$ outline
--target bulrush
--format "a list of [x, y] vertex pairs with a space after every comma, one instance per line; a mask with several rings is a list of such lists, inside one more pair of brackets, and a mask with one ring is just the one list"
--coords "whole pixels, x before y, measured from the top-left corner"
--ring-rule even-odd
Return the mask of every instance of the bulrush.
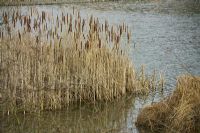
[[122, 35], [123, 31], [123, 30], [122, 26], [119, 26], [120, 33], [120, 37]]
[[98, 41], [99, 39], [98, 47], [101, 48], [101, 39], [99, 37]]
[[12, 113], [16, 111], [29, 112], [45, 110], [53, 110], [62, 108], [76, 102], [90, 102], [94, 103], [97, 101], [110, 101], [114, 99], [119, 98], [127, 93], [141, 93], [148, 92], [147, 85], [143, 87], [140, 81], [136, 76], [134, 68], [128, 56], [128, 51], [125, 46], [120, 40], [122, 35], [127, 35], [129, 40], [131, 34], [124, 32], [125, 24], [120, 25], [120, 29], [114, 26], [109, 27], [108, 21], [102, 24], [100, 23], [98, 18], [91, 16], [89, 19], [81, 18], [80, 13], [76, 13], [73, 7], [73, 14], [60, 15], [50, 18], [51, 14], [47, 15], [44, 11], [40, 12], [36, 10], [28, 12], [29, 15], [23, 16], [16, 10], [16, 18], [13, 13], [13, 21], [21, 22], [21, 26], [13, 26], [12, 22], [7, 22], [8, 14], [4, 11], [4, 23], [10, 26], [10, 32], [12, 39], [7, 35], [4, 35], [4, 30], [1, 30], [1, 38], [2, 38], [0, 46], [1, 64], [4, 68], [3, 72], [0, 76], [5, 92], [1, 92], [3, 99], [8, 99], [4, 104], [4, 111], [7, 112]]
[[66, 18], [67, 22], [68, 25], [68, 20], [69, 22], [68, 18], [69, 20], [68, 16], [68, 12]]
[[4, 12], [3, 15], [3, 22], [4, 24], [8, 24], [8, 16], [6, 12]]
[[42, 24], [46, 19], [46, 14], [43, 10], [42, 13]]
[[82, 26], [82, 32], [83, 32], [85, 24], [85, 19], [83, 19]]
[[19, 30], [18, 29], [18, 34], [20, 42], [21, 42], [21, 35]]
[[2, 33], [1, 38], [4, 39], [4, 32], [2, 30]]
[[130, 40], [131, 32], [127, 32], [127, 36], [128, 42], [129, 44]]
[[16, 25], [16, 21], [14, 19], [13, 23], [14, 29]]
[[109, 31], [108, 30], [108, 22], [109, 21], [105, 20], [105, 32]]

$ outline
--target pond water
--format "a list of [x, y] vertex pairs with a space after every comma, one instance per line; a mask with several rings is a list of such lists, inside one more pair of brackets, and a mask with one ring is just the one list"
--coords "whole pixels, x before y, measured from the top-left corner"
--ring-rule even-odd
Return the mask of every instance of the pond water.
[[[74, 133], [115, 132], [132, 133], [139, 132], [134, 125], [138, 112], [143, 106], [159, 100], [173, 92], [175, 85], [177, 76], [189, 73], [195, 75], [200, 75], [200, 4], [193, 7], [194, 3], [173, 3], [169, 0], [164, 2], [113, 2], [91, 3], [70, 4], [54, 5], [39, 5], [34, 7], [40, 10], [47, 10], [52, 11], [56, 14], [62, 11], [72, 11], [72, 7], [80, 11], [82, 17], [88, 17], [92, 14], [100, 19], [100, 21], [108, 20], [108, 22], [114, 25], [120, 24], [124, 22], [129, 25], [129, 29], [131, 29], [132, 33], [131, 47], [130, 56], [137, 70], [139, 70], [141, 65], [144, 63], [147, 73], [151, 74], [155, 70], [164, 74], [166, 82], [166, 86], [163, 93], [158, 93], [150, 95], [147, 97], [140, 97], [128, 96], [110, 103], [101, 103], [94, 105], [75, 105], [61, 111], [49, 112], [44, 112], [40, 114], [24, 115], [20, 114], [16, 116], [5, 116], [0, 118], [0, 132], [20, 132], [18, 133], [24, 132], [28, 133], [37, 132], [69, 132]], [[1, 6], [0, 11], [9, 10], [17, 7], [5, 7]], [[27, 5], [22, 7], [18, 7], [25, 11], [28, 9]], [[2, 21], [0, 17], [0, 25]]]

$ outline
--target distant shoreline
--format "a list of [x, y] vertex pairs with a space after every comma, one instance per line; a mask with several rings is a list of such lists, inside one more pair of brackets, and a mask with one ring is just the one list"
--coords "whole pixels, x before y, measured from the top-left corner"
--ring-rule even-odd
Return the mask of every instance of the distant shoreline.
[[26, 6], [43, 5], [53, 5], [72, 4], [90, 3], [97, 3], [102, 2], [100, 3], [107, 2], [138, 2], [154, 2], [165, 3], [172, 6], [176, 5], [177, 3], [181, 5], [187, 5], [198, 7], [200, 8], [200, 1], [196, 0], [185, 0], [181, 1], [173, 0], [169, 0], [165, 1], [161, 0], [13, 0], [1, 0], [0, 5], [1, 6]]
[[42, 2], [43, 1], [39, 2], [34, 1], [36, 2], [19, 2], [21, 3], [17, 2], [11, 2], [13, 3], [9, 2], [5, 3], [0, 3], [0, 6], [27, 6], [42, 5], [56, 5], [54, 4], [58, 5], [67, 4], [71, 4], [86, 3], [93, 3], [104, 2], [108, 2], [108, 0], [107, 1], [106, 0], [102, 1], [64, 1], [56, 2], [58, 1], [54, 2], [53, 1], [51, 2], [44, 2], [46, 1]]
[[[58, 4], [56, 5], [67, 4], [73, 4], [88, 3], [109, 2], [135, 2], [140, 1], [141, 3], [141, 1], [145, 2], [156, 1], [154, 0], [130, 0], [132, 1], [128, 0], [31, 0], [17, 1], [17, 0], [13, 2], [12, 0], [2, 0], [4, 1], [0, 2], [0, 6], [26, 6], [41, 5], [51, 5]], [[159, 1], [161, 0], [157, 0]]]

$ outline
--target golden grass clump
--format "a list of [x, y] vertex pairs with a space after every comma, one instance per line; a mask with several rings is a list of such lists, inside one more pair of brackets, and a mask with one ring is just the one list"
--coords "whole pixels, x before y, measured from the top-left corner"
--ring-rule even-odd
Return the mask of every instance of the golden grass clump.
[[43, 110], [49, 110], [60, 109], [70, 104], [78, 101], [83, 102], [110, 101], [119, 98], [128, 93], [147, 93], [152, 85], [145, 76], [143, 68], [140, 77], [136, 78], [134, 68], [128, 56], [128, 52], [130, 39], [130, 31], [124, 23], [121, 25], [110, 26], [107, 21], [101, 23], [99, 19], [92, 16], [89, 18], [81, 18], [80, 12], [73, 10], [72, 14], [64, 12], [58, 13], [56, 17], [49, 12], [43, 11], [39, 11], [34, 8], [30, 8], [26, 15], [22, 16], [20, 10], [13, 10], [13, 12], [2, 12], [4, 25], [0, 29], [1, 33], [0, 40], [0, 93], [2, 96], [3, 107], [4, 113], [17, 112], [37, 112]]
[[143, 108], [137, 118], [136, 125], [137, 127], [145, 129], [150, 129], [153, 131], [160, 132], [160, 131], [164, 132], [189, 133], [196, 133], [200, 132], [200, 77], [187, 75], [185, 75], [178, 78], [176, 89], [172, 95], [167, 98], [167, 99], [149, 106]]

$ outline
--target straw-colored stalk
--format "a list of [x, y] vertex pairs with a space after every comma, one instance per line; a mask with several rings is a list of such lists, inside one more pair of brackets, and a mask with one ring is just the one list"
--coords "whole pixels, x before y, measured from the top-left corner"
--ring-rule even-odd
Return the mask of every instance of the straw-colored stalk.
[[143, 108], [137, 118], [136, 125], [140, 128], [147, 129], [147, 130], [151, 129], [153, 131], [170, 133], [169, 132], [175, 133], [173, 132], [180, 133], [195, 133], [200, 132], [200, 77], [193, 76], [189, 75], [185, 75], [178, 78], [176, 89], [173, 94], [164, 100], [158, 103]]
[[[62, 16], [57, 15], [56, 19], [50, 19], [48, 15], [44, 11], [40, 12], [31, 9], [31, 15], [23, 16], [17, 11], [12, 14], [13, 22], [7, 22], [7, 17], [4, 18], [4, 23], [5, 27], [10, 27], [11, 32], [0, 38], [0, 74], [1, 83], [0, 93], [3, 94], [2, 99], [4, 103], [4, 111], [8, 113], [21, 111], [26, 112], [60, 109], [70, 104], [78, 101], [83, 102], [110, 101], [119, 98], [128, 93], [147, 93], [151, 87], [155, 87], [155, 81], [151, 82], [144, 74], [144, 69], [142, 69], [141, 79], [137, 78], [132, 64], [128, 56], [129, 44], [124, 44], [120, 41], [122, 36], [128, 34], [127, 38], [130, 42], [130, 34], [127, 27], [123, 24], [118, 30], [115, 26], [110, 29], [107, 21], [105, 21], [105, 25], [101, 24], [97, 18], [91, 16], [89, 20], [81, 19], [80, 13], [73, 11], [75, 15], [69, 14], [65, 16], [62, 12]], [[4, 16], [8, 16], [8, 14], [4, 12]], [[20, 26], [16, 27], [16, 23], [20, 24]], [[112, 40], [110, 34], [112, 30]], [[9, 33], [3, 30], [3, 33]]]

